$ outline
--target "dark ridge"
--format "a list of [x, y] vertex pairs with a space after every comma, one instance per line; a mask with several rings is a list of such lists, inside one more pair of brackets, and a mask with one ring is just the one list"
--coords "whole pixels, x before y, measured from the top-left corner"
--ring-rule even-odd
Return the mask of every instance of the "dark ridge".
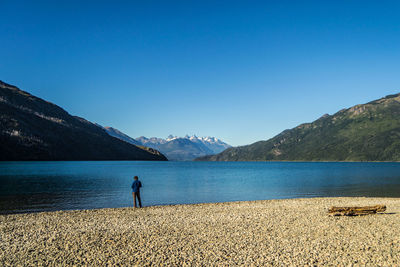
[[167, 160], [162, 154], [155, 150], [147, 150], [110, 136], [100, 127], [82, 118], [68, 114], [64, 109], [1, 81], [0, 86], [0, 160], [7, 160], [11, 161], [18, 160]]

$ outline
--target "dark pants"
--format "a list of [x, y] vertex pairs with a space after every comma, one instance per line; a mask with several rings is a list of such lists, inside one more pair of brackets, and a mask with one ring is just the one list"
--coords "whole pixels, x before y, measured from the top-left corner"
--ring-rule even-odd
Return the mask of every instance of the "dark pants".
[[138, 200], [140, 209], [142, 207], [140, 195], [140, 191], [137, 192], [132, 192], [133, 197], [134, 201], [134, 205], [135, 209], [137, 206], [136, 201], [136, 197]]

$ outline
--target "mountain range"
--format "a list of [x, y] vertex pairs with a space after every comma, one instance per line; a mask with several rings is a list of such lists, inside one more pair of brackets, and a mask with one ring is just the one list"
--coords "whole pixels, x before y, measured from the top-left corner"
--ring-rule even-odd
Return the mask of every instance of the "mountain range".
[[34, 96], [11, 85], [0, 81], [0, 160], [123, 160], [166, 160], [165, 156], [156, 150], [127, 143], [109, 135], [103, 128], [82, 118], [68, 114], [65, 110], [56, 105]]
[[133, 138], [112, 127], [103, 127], [76, 116], [71, 115], [60, 107], [23, 91], [12, 85], [0, 81], [0, 160], [168, 160], [227, 161], [400, 161], [400, 94], [390, 95], [380, 99], [341, 110], [332, 115], [326, 114], [313, 122], [302, 124], [292, 129], [286, 130], [271, 139], [239, 147], [233, 147], [214, 137], [185, 136], [185, 137], [170, 136], [165, 139], [153, 137], [149, 138], [143, 137]]
[[311, 123], [304, 123], [292, 129], [284, 131], [271, 139], [239, 147], [233, 147], [215, 155], [198, 158], [199, 161], [400, 161], [400, 94], [395, 94], [367, 103], [354, 106], [350, 108], [341, 110], [332, 115], [326, 114]]
[[134, 139], [114, 128], [110, 127], [104, 127], [105, 130], [111, 135], [132, 144], [148, 147], [158, 150], [170, 160], [177, 161], [189, 161], [202, 156], [216, 154], [232, 146], [214, 137], [198, 137], [194, 135], [192, 136], [187, 135], [183, 137], [169, 135], [166, 139], [154, 137], [150, 138], [147, 138], [143, 136]]

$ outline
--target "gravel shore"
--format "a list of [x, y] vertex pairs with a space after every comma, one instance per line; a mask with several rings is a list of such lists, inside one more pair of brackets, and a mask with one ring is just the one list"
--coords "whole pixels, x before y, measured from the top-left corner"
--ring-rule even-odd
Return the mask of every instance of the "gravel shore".
[[[197, 266], [224, 265], [278, 265], [282, 266], [295, 265], [343, 265], [400, 266], [400, 199], [388, 198], [312, 198], [308, 199], [275, 200], [204, 204], [148, 207], [140, 209], [128, 208], [49, 212], [26, 214], [0, 215], [0, 266], [35, 265], [136, 265], [140, 266], [153, 265]], [[332, 217], [327, 215], [327, 209], [331, 206], [374, 205], [387, 204], [387, 212], [380, 214], [351, 217]]]

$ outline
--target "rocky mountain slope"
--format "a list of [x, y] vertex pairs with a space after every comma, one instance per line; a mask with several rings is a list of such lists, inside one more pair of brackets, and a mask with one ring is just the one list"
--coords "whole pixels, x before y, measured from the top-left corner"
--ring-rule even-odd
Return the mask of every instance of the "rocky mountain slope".
[[400, 94], [395, 94], [364, 104], [341, 110], [333, 115], [326, 114], [314, 122], [302, 124], [290, 130], [286, 130], [274, 137], [266, 141], [261, 141], [245, 146], [230, 148], [217, 155], [203, 157], [196, 160], [209, 161], [268, 161], [272, 160], [307, 161], [400, 161]]
[[0, 81], [0, 160], [167, 160], [162, 154], [152, 149], [145, 149], [132, 145], [110, 136], [100, 127], [80, 117], [72, 116], [60, 107], [32, 95], [13, 86]]

